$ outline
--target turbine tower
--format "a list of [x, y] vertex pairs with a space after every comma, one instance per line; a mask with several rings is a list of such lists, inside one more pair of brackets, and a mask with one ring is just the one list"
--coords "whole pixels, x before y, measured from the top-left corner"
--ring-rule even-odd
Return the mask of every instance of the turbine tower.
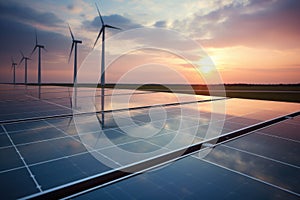
[[41, 49], [42, 49], [46, 50], [44, 45], [39, 44], [38, 41], [37, 33], [35, 30], [35, 45], [33, 51], [31, 52], [31, 56], [34, 53], [37, 48], [38, 48], [38, 85], [41, 85]]
[[102, 25], [93, 47], [94, 48], [96, 44], [102, 33], [102, 51], [101, 68], [101, 87], [104, 88], [105, 84], [105, 30], [106, 28], [110, 28], [114, 29], [121, 30], [121, 29], [104, 23], [103, 19], [101, 15], [98, 7], [96, 3], [95, 3], [101, 22]]
[[[73, 83], [74, 85], [76, 81], [77, 71], [77, 44], [82, 44], [82, 41], [78, 40], [75, 40], [74, 36], [69, 25], [67, 26], [69, 26], [69, 30], [72, 38], [72, 43], [71, 50], [69, 56], [69, 63], [70, 61], [70, 60], [73, 49], [74, 48], [74, 72], [73, 79]], [[75, 46], [75, 48], [73, 47]]]
[[13, 71], [13, 84], [17, 83], [16, 82], [16, 75], [15, 71], [16, 69], [17, 63], [14, 62], [13, 58], [11, 58], [12, 64], [11, 68]]
[[20, 59], [19, 66], [24, 60], [25, 66], [25, 71], [24, 84], [27, 85], [27, 61], [32, 59], [28, 58], [30, 57], [25, 57], [22, 51], [20, 49], [20, 52], [22, 56], [21, 61]]
[[101, 68], [101, 101], [102, 119], [102, 124], [104, 127], [104, 95], [105, 77], [105, 29], [108, 28], [114, 29], [121, 30], [121, 29], [104, 23], [104, 22], [98, 7], [96, 3], [95, 3], [101, 22], [102, 25], [99, 31], [99, 33], [94, 44], [93, 49], [97, 43], [97, 42], [100, 37], [102, 32], [102, 51]]

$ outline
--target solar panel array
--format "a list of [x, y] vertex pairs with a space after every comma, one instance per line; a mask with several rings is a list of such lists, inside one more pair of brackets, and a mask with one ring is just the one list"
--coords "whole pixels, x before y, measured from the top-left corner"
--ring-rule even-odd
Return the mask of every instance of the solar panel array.
[[[299, 197], [299, 155], [299, 117], [290, 118], [285, 116], [299, 116], [300, 104], [291, 103], [251, 100], [178, 94], [155, 92], [135, 91], [106, 89], [105, 126], [99, 126], [92, 118], [103, 114], [97, 105], [93, 114], [80, 111], [74, 116], [73, 102], [71, 100], [72, 88], [53, 86], [24, 86], [0, 85], [0, 122], [0, 164], [1, 196], [6, 199], [41, 197], [46, 194], [60, 194], [56, 191], [61, 191], [68, 196], [70, 191], [64, 189], [75, 185], [79, 190], [70, 194], [79, 199], [101, 197], [108, 199], [155, 198], [170, 198], [174, 197], [185, 198], [221, 198], [225, 199], [262, 197], [283, 199]], [[93, 93], [95, 102], [100, 102], [101, 96], [87, 87], [80, 91], [78, 99], [83, 102], [90, 99]], [[169, 160], [167, 156], [178, 150], [205, 143], [199, 151], [192, 150]], [[139, 166], [138, 170], [133, 173], [115, 174], [130, 166]], [[212, 108], [214, 102], [225, 103], [226, 113]], [[215, 144], [206, 144], [213, 136], [219, 138], [223, 135], [225, 139]], [[93, 180], [103, 180], [102, 184], [89, 185]], [[278, 118], [278, 123], [263, 124]], [[229, 137], [241, 132], [242, 137]], [[255, 131], [244, 131], [250, 128], [254, 127]], [[123, 99], [130, 99], [130, 102], [122, 102]], [[212, 122], [212, 115], [217, 119]], [[155, 157], [155, 162], [149, 162]], [[221, 136], [217, 134], [221, 129]], [[118, 177], [118, 181], [111, 177]]]
[[300, 178], [299, 167], [299, 126], [300, 118], [298, 117], [254, 132], [246, 136], [240, 138], [217, 146], [204, 158], [198, 152], [189, 156], [185, 157], [162, 168], [144, 173], [118, 182], [102, 188], [94, 190], [77, 197], [76, 199], [153, 199], [157, 198], [170, 199], [275, 199], [295, 199], [299, 198], [299, 182]]

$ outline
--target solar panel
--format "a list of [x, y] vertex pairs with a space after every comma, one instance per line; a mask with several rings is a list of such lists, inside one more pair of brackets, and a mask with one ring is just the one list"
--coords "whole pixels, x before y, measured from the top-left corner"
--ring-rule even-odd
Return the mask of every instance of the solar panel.
[[[39, 91], [34, 87], [20, 89], [18, 85], [18, 89], [13, 89], [13, 94], [6, 95], [7, 91], [1, 91], [5, 94], [2, 98], [8, 97], [2, 100], [0, 106], [1, 111], [0, 118], [0, 122], [8, 122], [34, 118], [34, 119], [55, 116], [64, 116], [73, 114], [72, 104], [73, 90], [68, 88], [57, 87], [57, 88], [46, 86], [42, 86]], [[131, 94], [131, 90], [113, 90], [106, 89], [105, 101], [105, 110], [115, 110], [135, 108], [139, 108], [165, 105], [169, 105], [181, 103], [186, 103], [209, 100], [211, 99], [211, 97], [205, 96], [181, 95], [175, 95], [171, 93], [167, 93], [153, 92], [138, 91]], [[95, 90], [87, 88], [79, 88], [76, 98], [81, 106], [86, 105], [89, 101], [92, 105], [93, 109], [96, 108], [95, 112], [101, 110], [100, 106], [97, 106], [97, 102], [101, 103], [101, 95], [97, 93], [101, 90]], [[85, 108], [81, 112], [92, 112]], [[219, 100], [223, 98], [215, 98]], [[40, 94], [36, 93], [40, 92]]]
[[[148, 182], [143, 186], [138, 177], [146, 177], [152, 179], [152, 174], [159, 173], [154, 176], [153, 185], [159, 184], [157, 177], [167, 177], [166, 185], [162, 187], [168, 197], [172, 197], [172, 187], [168, 188], [169, 183], [178, 171], [186, 170], [188, 165], [191, 169], [202, 168], [208, 171], [206, 176], [213, 176], [224, 173], [237, 184], [241, 180], [250, 184], [254, 188], [266, 188], [271, 191], [277, 192], [262, 192], [268, 195], [276, 194], [293, 195], [300, 193], [295, 188], [295, 181], [285, 183], [292, 188], [284, 189], [283, 184], [279, 184], [231, 166], [240, 157], [263, 163], [257, 168], [278, 160], [274, 168], [283, 166], [293, 174], [298, 170], [299, 162], [297, 158], [299, 138], [292, 130], [297, 130], [297, 119], [288, 119], [284, 116], [295, 116], [299, 114], [300, 106], [295, 103], [289, 103], [236, 99], [157, 92], [152, 92], [106, 89], [105, 103], [106, 101], [105, 113], [98, 107], [91, 113], [83, 108], [78, 112], [73, 110], [68, 87], [41, 86], [41, 96], [36, 96], [37, 86], [21, 87], [23, 86], [0, 85], [0, 105], [1, 109], [0, 120], [0, 167], [1, 187], [5, 189], [0, 191], [2, 198], [29, 198], [50, 194], [59, 197], [84, 193], [81, 198], [96, 194], [114, 198], [118, 195], [139, 198], [123, 188], [124, 181], [129, 181], [133, 188], [150, 186]], [[105, 187], [107, 184], [132, 175], [128, 169], [138, 172], [152, 168], [178, 158], [182, 158], [173, 164], [152, 172], [148, 172]], [[89, 99], [97, 103], [101, 100], [97, 93], [87, 87], [78, 93], [79, 105]], [[206, 158], [200, 158], [192, 154], [201, 149], [207, 149], [215, 145], [219, 144], [211, 150]], [[278, 145], [293, 149], [288, 156], [284, 156], [285, 149], [277, 150], [272, 149]], [[184, 180], [196, 173], [197, 176], [205, 172], [190, 171], [190, 175], [183, 173], [181, 177]], [[273, 126], [283, 126], [287, 133], [272, 131]], [[221, 109], [215, 109], [213, 103], [227, 106], [225, 114]], [[227, 163], [219, 155], [233, 156]], [[200, 191], [193, 187], [187, 190], [193, 195]], [[104, 187], [90, 193], [85, 193], [94, 187]], [[101, 117], [104, 113], [105, 123], [101, 123]], [[210, 185], [206, 181], [202, 181], [206, 188]], [[109, 194], [115, 190], [119, 190], [119, 194]], [[179, 181], [174, 179], [174, 184], [184, 184]], [[246, 192], [247, 184], [243, 189], [237, 191]], [[162, 190], [155, 186], [153, 192]], [[239, 139], [229, 141], [235, 137]], [[212, 178], [216, 182], [221, 180]], [[271, 171], [267, 175], [272, 175]]]
[[[120, 198], [127, 199], [161, 198], [168, 199], [177, 198], [181, 199], [185, 198], [196, 199], [200, 198], [209, 199], [247, 199], [262, 198], [271, 199], [275, 196], [283, 196], [286, 198], [293, 198], [293, 195], [290, 195], [252, 180], [238, 175], [225, 169], [217, 167], [208, 163], [202, 162], [192, 157], [188, 157], [173, 164], [165, 170], [145, 174], [125, 180], [99, 190], [94, 191], [78, 197], [76, 199], [93, 199], [97, 198], [110, 199]], [[160, 183], [157, 186], [156, 183]]]
[[[202, 157], [201, 152], [193, 154], [163, 167], [158, 168], [98, 189], [93, 190], [75, 198], [76, 199], [93, 199], [97, 198], [112, 199], [121, 198], [123, 199], [174, 198], [199, 199], [197, 198], [210, 199], [295, 199], [300, 196], [298, 187], [300, 178], [299, 175], [299, 141], [293, 141], [284, 137], [286, 132], [282, 132], [282, 138], [278, 138], [271, 135], [261, 135], [260, 131], [255, 131], [249, 135], [224, 143], [213, 148], [206, 157]], [[294, 126], [287, 121], [279, 124], [287, 128]], [[288, 133], [298, 134], [298, 131], [292, 131]]]

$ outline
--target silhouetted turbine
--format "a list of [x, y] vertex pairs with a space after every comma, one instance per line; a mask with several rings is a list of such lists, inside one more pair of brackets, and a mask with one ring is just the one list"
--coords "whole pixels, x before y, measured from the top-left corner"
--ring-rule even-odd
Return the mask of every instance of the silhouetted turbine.
[[104, 23], [104, 22], [101, 15], [98, 7], [96, 3], [95, 4], [97, 9], [102, 25], [98, 35], [94, 44], [94, 48], [97, 42], [101, 35], [102, 32], [102, 52], [101, 69], [101, 87], [104, 87], [105, 83], [105, 51], [105, 30], [106, 28], [110, 28], [114, 29], [121, 30], [121, 29]]
[[101, 94], [101, 101], [102, 119], [102, 125], [104, 125], [104, 95], [105, 77], [105, 30], [106, 28], [110, 28], [120, 30], [122, 29], [106, 24], [105, 24], [103, 20], [100, 12], [98, 7], [96, 3], [95, 3], [101, 22], [102, 25], [100, 29], [97, 37], [93, 47], [94, 48], [97, 43], [97, 42], [100, 37], [102, 32], [102, 51], [101, 68], [101, 89], [102, 87]]
[[75, 40], [74, 36], [69, 25], [68, 24], [69, 29], [72, 39], [72, 43], [71, 50], [69, 56], [69, 63], [70, 61], [71, 55], [74, 47], [75, 45], [74, 54], [74, 72], [73, 79], [73, 83], [74, 85], [76, 81], [77, 71], [77, 46], [78, 42], [80, 44], [83, 42], [79, 40]]
[[38, 83], [40, 86], [41, 82], [41, 49], [44, 49], [46, 52], [45, 46], [38, 43], [38, 40], [37, 33], [35, 30], [35, 45], [33, 51], [31, 52], [31, 56], [34, 53], [37, 48], [38, 48]]
[[24, 69], [25, 76], [24, 79], [24, 84], [27, 84], [27, 61], [32, 59], [28, 58], [30, 57], [25, 57], [22, 51], [20, 49], [20, 52], [22, 56], [21, 61], [20, 59], [19, 65], [24, 61], [25, 64]]
[[13, 84], [17, 83], [16, 82], [16, 76], [15, 72], [17, 64], [17, 63], [14, 62], [13, 58], [11, 58], [12, 63], [11, 68], [13, 71]]

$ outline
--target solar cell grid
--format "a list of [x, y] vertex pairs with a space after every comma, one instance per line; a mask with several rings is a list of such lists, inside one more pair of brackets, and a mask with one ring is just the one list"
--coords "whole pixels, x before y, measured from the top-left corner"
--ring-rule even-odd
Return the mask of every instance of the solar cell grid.
[[[21, 120], [25, 118], [35, 118], [48, 117], [54, 115], [65, 115], [69, 114], [72, 115], [72, 93], [71, 89], [67, 89], [55, 91], [55, 88], [51, 88], [51, 92], [42, 92], [40, 98], [36, 95], [32, 93], [21, 93], [18, 95], [26, 96], [27, 99], [14, 98], [7, 101], [2, 101], [0, 106], [1, 110], [0, 121], [4, 122], [9, 120], [12, 121]], [[211, 97], [193, 97], [193, 95], [187, 95], [187, 97], [179, 94], [179, 99], [171, 93], [163, 94], [164, 98], [161, 97], [163, 93], [143, 92], [136, 92], [131, 96], [129, 91], [116, 90], [112, 93], [116, 94], [114, 97], [110, 96], [105, 96], [105, 106], [106, 110], [119, 109], [123, 109], [148, 106], [189, 101], [196, 101], [209, 100]], [[86, 104], [86, 102], [91, 102], [93, 107], [98, 104], [96, 102], [101, 102], [100, 96], [94, 98], [94, 94], [98, 93], [93, 90], [84, 88], [80, 88], [78, 92], [79, 96], [76, 98], [80, 104]], [[82, 109], [83, 112], [90, 112], [91, 110]], [[98, 112], [101, 110], [100, 106], [96, 106]], [[41, 91], [46, 90], [47, 86], [46, 88], [42, 87]], [[45, 98], [44, 94], [51, 95]], [[81, 96], [82, 92], [85, 96]], [[108, 90], [112, 94], [111, 90]], [[114, 107], [110, 106], [114, 105]]]
[[233, 172], [190, 156], [189, 156], [161, 169], [148, 172], [116, 183], [77, 197], [74, 199], [94, 199], [98, 198], [113, 199], [119, 198], [128, 199], [163, 198], [170, 199], [175, 198], [184, 199], [196, 199], [200, 197], [206, 199], [258, 199], [256, 198], [271, 199], [275, 198], [282, 199], [293, 199], [295, 196], [277, 189], [270, 186]]
[[[226, 99], [220, 98], [216, 102], [225, 102], [226, 108], [225, 114], [219, 110], [213, 109], [212, 102], [196, 102], [209, 100], [210, 97], [201, 96], [193, 97], [181, 94], [183, 104], [165, 106], [167, 103], [178, 102], [173, 93], [141, 92], [132, 97], [129, 105], [120, 100], [128, 98], [128, 91], [117, 90], [116, 104], [106, 109], [123, 109], [105, 113], [105, 122], [104, 126], [100, 124], [102, 114], [81, 114], [73, 116], [69, 96], [68, 89], [60, 87], [42, 87], [43, 94], [47, 94], [47, 99], [10, 99], [14, 94], [6, 95], [12, 87], [0, 85], [1, 100], [0, 107], [4, 109], [0, 116], [1, 123], [0, 130], [0, 178], [11, 183], [2, 187], [7, 189], [0, 193], [5, 198], [18, 198], [38, 193], [40, 188], [43, 191], [81, 180], [95, 175], [100, 176], [109, 173], [116, 168], [124, 167], [189, 146], [191, 144], [200, 144], [205, 140], [221, 134], [227, 134], [269, 120], [295, 112], [300, 110], [299, 104], [236, 99]], [[144, 187], [155, 184], [152, 193], [165, 191], [166, 197], [171, 197], [173, 189], [182, 189], [183, 183], [187, 178], [195, 177], [188, 184], [203, 183], [208, 190], [210, 183], [204, 180], [205, 175], [197, 171], [191, 171], [181, 176], [182, 180], [172, 180], [171, 176], [175, 177], [172, 166], [178, 164], [177, 172], [189, 169], [183, 160], [194, 163], [191, 168], [204, 167], [216, 187], [221, 193], [230, 197], [247, 193], [247, 188], [265, 188], [269, 190], [261, 192], [268, 197], [277, 194], [287, 197], [298, 194], [296, 177], [291, 175], [299, 170], [299, 161], [296, 156], [299, 152], [298, 123], [299, 116], [262, 129], [238, 139], [219, 145], [213, 149], [206, 158], [196, 158], [197, 155], [184, 158], [161, 170], [156, 170], [160, 177], [166, 177], [165, 185], [158, 187], [157, 177], [153, 178], [150, 172], [128, 179], [134, 192], [139, 187]], [[102, 195], [114, 198], [120, 194], [130, 197], [140, 198], [149, 193], [142, 193], [135, 196], [124, 189], [122, 181], [94, 192], [98, 195]], [[238, 194], [232, 194], [222, 188], [221, 179], [216, 177], [214, 173], [225, 173], [232, 182], [239, 186], [241, 179], [243, 184]], [[257, 173], [244, 169], [245, 165], [241, 165], [236, 158], [240, 158], [243, 162], [257, 163]], [[195, 186], [189, 185], [186, 193], [178, 192], [179, 197], [192, 196], [197, 194]], [[20, 86], [11, 91], [19, 96], [25, 95], [24, 88]], [[141, 183], [139, 177], [146, 177], [151, 179], [150, 183]], [[285, 171], [289, 172], [274, 177], [273, 173]], [[68, 115], [62, 117], [44, 118], [50, 115]], [[120, 153], [120, 150], [129, 153], [127, 157]], [[27, 90], [35, 91], [37, 87], [31, 86]], [[107, 101], [116, 97], [107, 95]], [[276, 150], [276, 146], [284, 147], [280, 151]], [[292, 148], [287, 156], [285, 153], [288, 148]], [[118, 190], [118, 194], [110, 194], [114, 190]], [[216, 121], [210, 122], [213, 114]], [[90, 91], [85, 91], [85, 95], [90, 95]], [[87, 197], [95, 194], [88, 192]], [[29, 119], [38, 116], [38, 120]], [[108, 94], [113, 92], [107, 88]], [[180, 169], [183, 164], [186, 169]], [[28, 120], [17, 122], [25, 118]], [[222, 160], [219, 155], [225, 156]], [[93, 120], [98, 115], [99, 119]], [[16, 120], [10, 122], [4, 120]], [[197, 101], [188, 102], [193, 99]]]
[[[298, 184], [299, 184], [299, 161], [296, 161], [300, 150], [298, 142], [285, 141], [268, 136], [259, 136], [259, 132], [255, 132], [246, 136], [217, 146], [211, 150], [207, 156], [203, 158], [199, 153], [186, 157], [162, 168], [144, 173], [99, 189], [94, 190], [77, 197], [76, 199], [80, 199], [99, 198], [104, 197], [108, 199], [112, 199], [120, 197], [126, 199], [156, 197], [162, 197], [161, 193], [164, 193], [163, 197], [168, 198], [198, 198], [200, 195], [202, 198], [223, 199], [230, 199], [234, 198], [243, 199], [261, 198], [266, 199], [294, 199], [300, 196]], [[284, 148], [278, 149], [278, 146], [282, 146], [285, 142]], [[289, 121], [279, 123], [287, 125]], [[288, 156], [284, 156], [287, 152], [292, 153]]]
[[294, 122], [288, 122], [292, 120], [289, 120], [285, 123], [280, 123], [273, 126], [264, 128], [259, 131], [261, 133], [270, 135], [275, 136], [287, 138], [293, 140], [300, 141], [300, 134], [299, 136], [300, 125], [298, 124], [294, 124]]

